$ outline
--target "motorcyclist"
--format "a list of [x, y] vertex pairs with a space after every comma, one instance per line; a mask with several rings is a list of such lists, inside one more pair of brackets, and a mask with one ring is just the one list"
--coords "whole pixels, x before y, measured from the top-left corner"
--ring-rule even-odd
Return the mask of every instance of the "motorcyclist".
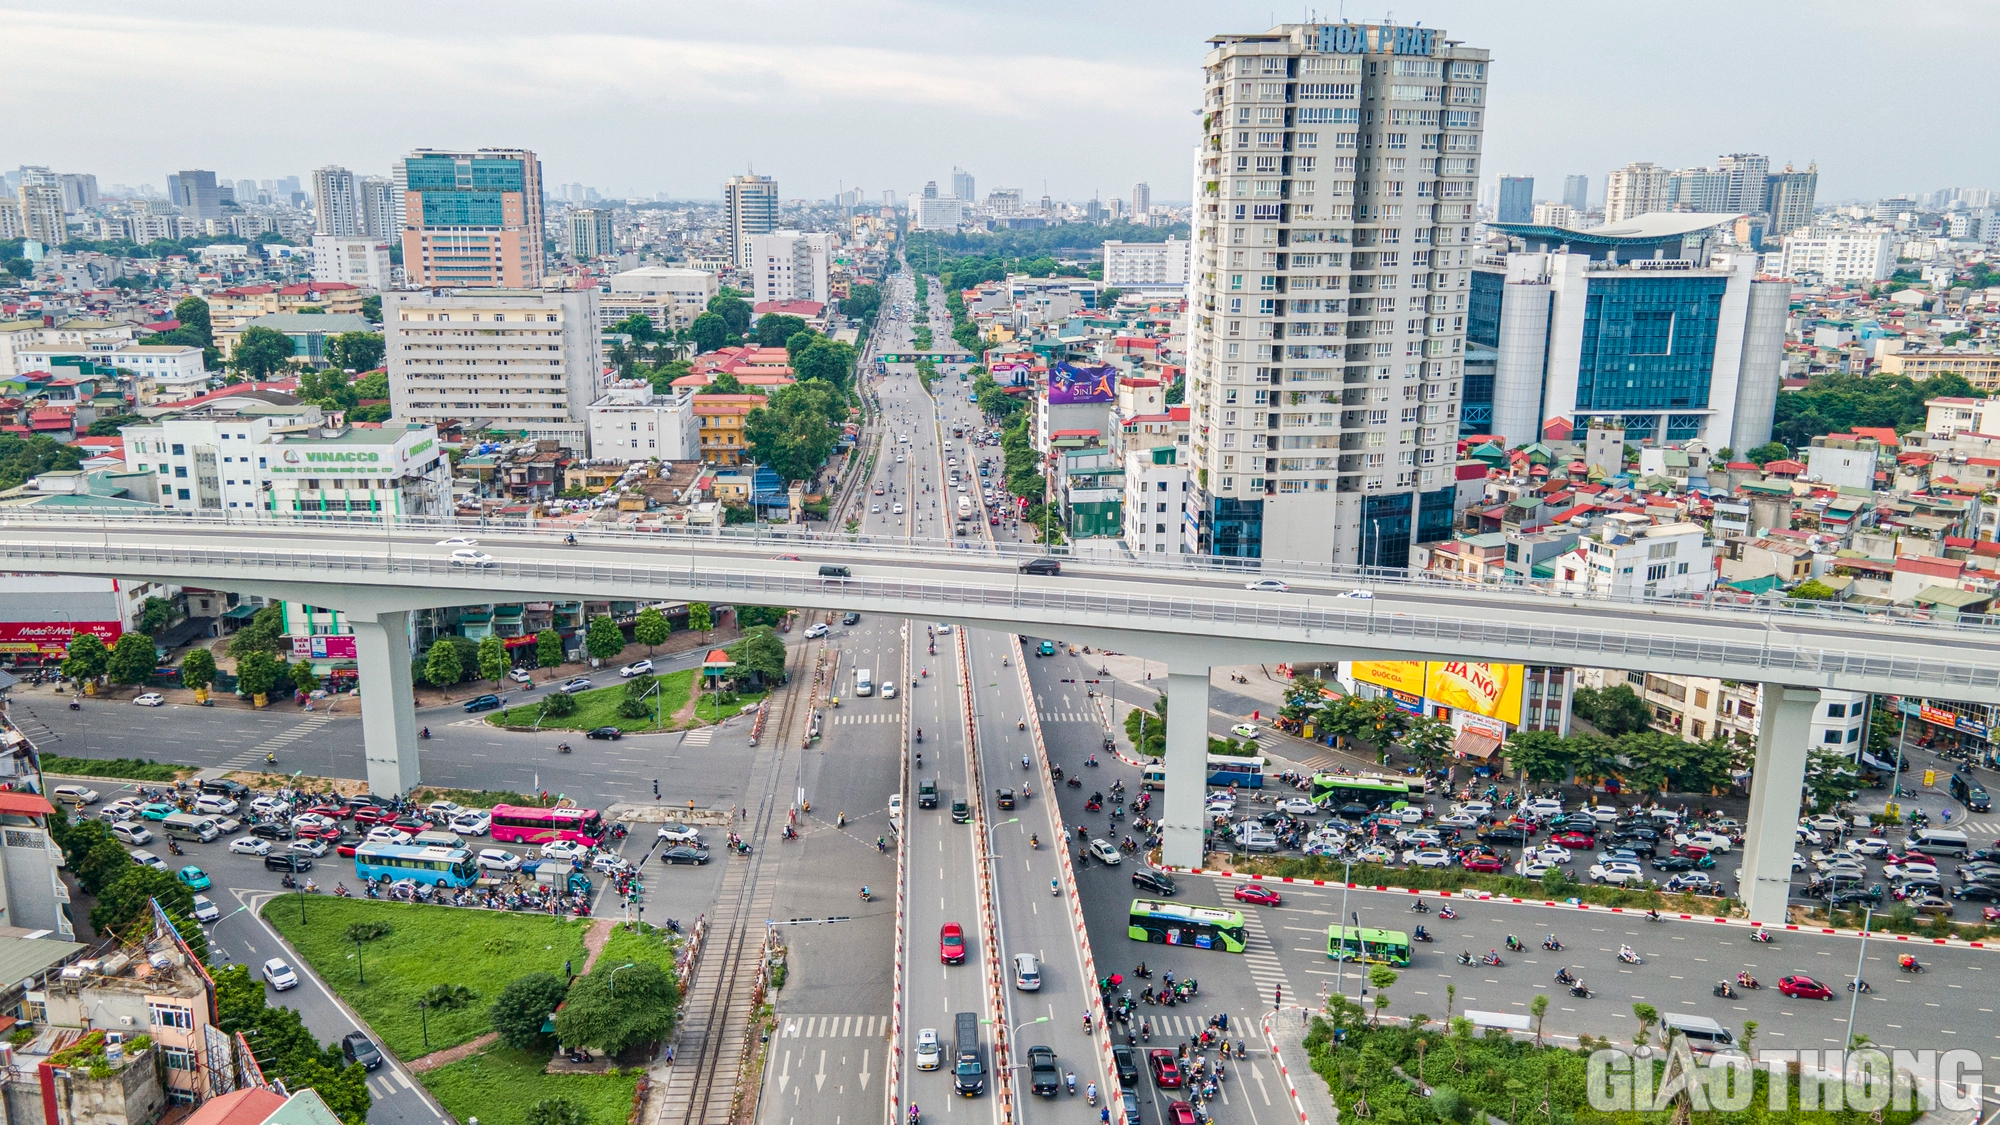
[[1633, 949], [1627, 944], [1621, 946], [1617, 955], [1621, 961], [1632, 962], [1638, 959], [1637, 955]]
[[864, 902], [872, 898], [870, 889], [867, 885], [863, 885], [860, 890], [860, 897]]
[[428, 740], [432, 737], [428, 727], [426, 726], [420, 730], [420, 739]]

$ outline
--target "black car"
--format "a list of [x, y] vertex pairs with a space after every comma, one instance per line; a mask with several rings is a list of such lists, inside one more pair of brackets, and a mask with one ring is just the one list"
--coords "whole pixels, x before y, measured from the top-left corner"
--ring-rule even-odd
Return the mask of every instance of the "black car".
[[1530, 833], [1520, 827], [1501, 827], [1490, 830], [1479, 837], [1481, 841], [1491, 844], [1503, 844], [1524, 845], [1530, 840]]
[[1114, 1064], [1121, 1086], [1125, 1089], [1136, 1089], [1139, 1082], [1139, 1071], [1136, 1061], [1136, 1053], [1132, 1047], [1118, 1044], [1114, 1049]]
[[614, 726], [602, 726], [586, 731], [586, 738], [596, 740], [618, 740], [622, 738], [623, 730]]
[[1025, 561], [1018, 566], [1019, 573], [1037, 575], [1052, 576], [1060, 573], [1060, 561], [1050, 557], [1040, 557]]
[[365, 1033], [357, 1031], [347, 1034], [341, 1041], [342, 1056], [350, 1064], [359, 1063], [367, 1070], [373, 1070], [382, 1065], [383, 1058], [379, 1050], [372, 1042]]
[[1058, 1093], [1061, 1084], [1059, 1069], [1056, 1064], [1056, 1055], [1050, 1047], [1036, 1044], [1027, 1051], [1033, 1092], [1039, 1095], [1053, 1097]]
[[1953, 898], [1964, 900], [1981, 900], [1995, 902], [2000, 902], [2000, 882], [1977, 880], [1955, 888], [1950, 892]]
[[860, 619], [858, 612], [852, 611], [848, 611], [843, 615], [842, 622], [843, 625], [851, 626], [857, 624]]
[[664, 850], [661, 854], [661, 862], [668, 864], [692, 864], [699, 865], [709, 862], [709, 853], [706, 849], [689, 846], [677, 846]]
[[500, 696], [491, 693], [478, 696], [465, 702], [462, 709], [466, 712], [475, 712], [499, 708], [504, 703]]
[[1842, 906], [1866, 902], [1879, 903], [1882, 897], [1882, 887], [1878, 884], [1865, 889], [1857, 887], [1850, 889], [1836, 891], [1816, 897], [1836, 908]]
[[295, 834], [289, 823], [277, 822], [255, 824], [250, 830], [250, 835], [267, 840], [287, 840], [292, 838]]
[[1656, 870], [1664, 872], [1683, 872], [1696, 870], [1698, 865], [1696, 860], [1691, 857], [1680, 855], [1671, 855], [1663, 857], [1656, 857], [1652, 859], [1652, 863]]
[[1002, 787], [996, 790], [996, 806], [1001, 809], [1015, 809], [1015, 792], [1010, 788]]
[[1131, 879], [1133, 886], [1137, 889], [1169, 897], [1177, 894], [1177, 886], [1171, 877], [1164, 873], [1143, 869], [1132, 871]]
[[263, 862], [267, 870], [297, 873], [310, 870], [313, 866], [313, 859], [304, 855], [286, 852], [275, 852], [264, 857]]
[[211, 779], [201, 783], [200, 789], [202, 793], [222, 795], [241, 802], [247, 800], [251, 795], [249, 788], [241, 782], [227, 779]]

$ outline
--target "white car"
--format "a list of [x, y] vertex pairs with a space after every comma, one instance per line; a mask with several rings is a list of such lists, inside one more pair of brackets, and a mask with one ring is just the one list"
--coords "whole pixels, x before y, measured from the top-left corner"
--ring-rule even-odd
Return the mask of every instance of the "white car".
[[111, 824], [108, 829], [115, 839], [123, 843], [136, 846], [153, 842], [154, 835], [143, 825], [130, 821], [119, 821]]
[[1567, 864], [1573, 861], [1573, 853], [1568, 849], [1557, 845], [1547, 844], [1534, 849], [1525, 856], [1545, 863], [1560, 865]]
[[1492, 816], [1494, 807], [1487, 801], [1470, 801], [1454, 805], [1454, 811], [1480, 818], [1486, 818]]
[[1564, 805], [1560, 801], [1548, 798], [1537, 798], [1526, 803], [1523, 807], [1523, 813], [1540, 818], [1552, 817], [1562, 814]]
[[302, 855], [317, 859], [325, 856], [329, 849], [325, 840], [315, 837], [292, 840], [286, 847], [287, 852], [297, 855]]
[[[904, 505], [899, 502], [892, 504], [892, 515], [900, 515], [904, 514]], [[902, 459], [898, 458], [899, 462]]]
[[510, 670], [507, 675], [510, 680], [519, 684], [525, 684], [530, 682], [532, 678], [530, 673], [526, 669], [517, 667]]
[[878, 502], [870, 505], [870, 514], [880, 514], [881, 510], [881, 506]]
[[1860, 855], [1872, 857], [1886, 854], [1892, 850], [1891, 846], [1887, 840], [1879, 837], [1865, 837], [1850, 843], [1851, 849]]
[[503, 849], [489, 848], [480, 850], [476, 857], [476, 866], [482, 870], [496, 870], [506, 872], [519, 871], [522, 862], [519, 856]]
[[632, 870], [632, 864], [622, 856], [614, 853], [599, 853], [592, 859], [591, 866], [593, 870], [606, 874], [613, 874]]
[[1358, 588], [1335, 596], [1340, 599], [1361, 600], [1373, 600], [1374, 594], [1370, 591]]
[[1395, 863], [1396, 855], [1388, 846], [1377, 844], [1365, 848], [1357, 854], [1356, 859], [1360, 862], [1382, 864]]
[[234, 814], [238, 809], [238, 803], [234, 800], [219, 794], [201, 794], [194, 801], [194, 811], [198, 813], [221, 815]]
[[1690, 833], [1680, 833], [1673, 837], [1675, 843], [1684, 847], [1691, 845], [1702, 848], [1712, 853], [1726, 853], [1731, 850], [1732, 844], [1727, 837], [1704, 831], [1697, 831]]
[[1290, 815], [1304, 816], [1313, 814], [1321, 810], [1306, 798], [1289, 798], [1277, 803], [1277, 810]]
[[466, 811], [464, 807], [448, 800], [438, 800], [427, 805], [425, 811], [429, 818], [435, 822], [441, 822], [446, 821]]
[[1801, 823], [1796, 830], [1797, 838], [1809, 844], [1817, 846], [1824, 842], [1824, 837], [1820, 832]]
[[1591, 819], [1597, 823], [1602, 824], [1615, 823], [1619, 818], [1619, 814], [1615, 809], [1601, 806], [1585, 810]]
[[1260, 579], [1250, 581], [1245, 584], [1245, 589], [1262, 592], [1284, 592], [1289, 590], [1288, 584], [1276, 579]]
[[335, 826], [336, 822], [333, 818], [317, 813], [304, 813], [293, 818], [292, 824], [297, 830], [320, 829]]
[[1399, 810], [1395, 810], [1393, 814], [1400, 823], [1413, 825], [1421, 823], [1424, 818], [1424, 813], [1421, 807], [1410, 805]]
[[634, 676], [653, 672], [654, 666], [653, 661], [649, 658], [645, 658], [619, 668], [619, 675], [624, 678], [629, 678]]
[[1442, 847], [1442, 840], [1439, 834], [1432, 829], [1407, 829], [1397, 832], [1396, 841], [1408, 848], [1428, 848], [1433, 849]]
[[1643, 883], [1647, 880], [1644, 871], [1637, 864], [1620, 861], [1613, 861], [1605, 864], [1594, 864], [1589, 869], [1589, 878], [1601, 883], [1616, 884]]
[[1543, 878], [1549, 871], [1558, 869], [1558, 865], [1539, 859], [1524, 857], [1514, 865], [1515, 872], [1522, 877], [1538, 879]]
[[497, 559], [486, 553], [472, 548], [461, 548], [452, 551], [449, 557], [450, 564], [454, 566], [481, 568], [489, 568], [497, 565]]
[[1232, 813], [1236, 805], [1232, 798], [1211, 798], [1204, 806], [1204, 811], [1210, 815], [1226, 815]]
[[584, 846], [573, 841], [555, 840], [542, 845], [540, 849], [540, 858], [577, 861], [589, 852]]
[[824, 622], [816, 623], [808, 627], [803, 634], [806, 639], [816, 639], [827, 636], [829, 628]]
[[250, 803], [250, 809], [255, 813], [267, 816], [274, 816], [284, 811], [289, 807], [286, 802], [270, 796], [260, 796], [253, 799]]
[[595, 684], [587, 677], [578, 676], [564, 683], [558, 690], [564, 694], [573, 694], [592, 689]]
[[156, 854], [144, 849], [133, 850], [131, 854], [134, 861], [146, 866], [152, 867], [162, 871], [168, 871], [169, 867], [162, 858]]
[[916, 1063], [919, 1070], [935, 1070], [941, 1068], [942, 1050], [937, 1030], [933, 1028], [925, 1028], [918, 1032], [915, 1049]]
[[56, 786], [51, 790], [52, 795], [62, 800], [81, 806], [88, 805], [97, 802], [100, 798], [99, 792], [86, 786], [65, 784]]
[[437, 541], [436, 546], [465, 547], [475, 547], [479, 544], [476, 538], [465, 536], [455, 536]]
[[1807, 826], [1826, 833], [1838, 833], [1844, 826], [1840, 818], [1829, 814], [1818, 814], [1804, 818], [1801, 822]]
[[406, 844], [409, 838], [401, 830], [385, 825], [377, 825], [369, 830], [364, 838], [366, 842], [373, 843], [396, 844]]
[[157, 707], [164, 705], [165, 701], [162, 694], [155, 692], [148, 692], [138, 695], [133, 699], [133, 703], [140, 706]]
[[1230, 729], [1232, 734], [1242, 739], [1257, 740], [1261, 735], [1261, 729], [1254, 723], [1240, 723], [1233, 725]]
[[1914, 879], [1935, 880], [1940, 876], [1936, 864], [1926, 862], [1911, 861], [1900, 864], [1885, 865], [1884, 874], [1893, 881], [1905, 881]]
[[197, 922], [208, 923], [216, 921], [220, 915], [219, 909], [213, 901], [203, 895], [197, 894], [192, 897], [193, 908], [192, 915]]
[[702, 840], [699, 830], [692, 825], [676, 823], [669, 823], [662, 826], [656, 833], [658, 839], [675, 844], [685, 844], [691, 846], [699, 846]]
[[1476, 828], [1479, 823], [1478, 818], [1470, 814], [1459, 812], [1455, 812], [1439, 818], [1437, 822], [1440, 826], [1464, 829]]
[[99, 817], [109, 821], [114, 821], [132, 818], [138, 814], [137, 810], [146, 803], [135, 798], [127, 797], [112, 802], [99, 811]]
[[1107, 840], [1100, 838], [1091, 841], [1089, 848], [1091, 855], [1099, 861], [1108, 866], [1116, 866], [1122, 862], [1122, 854], [1117, 847]]
[[1451, 867], [1453, 857], [1447, 852], [1435, 849], [1413, 849], [1403, 853], [1402, 861], [1420, 868], [1431, 868], [1442, 869]]
[[233, 853], [260, 856], [268, 855], [272, 849], [270, 842], [261, 838], [247, 836], [232, 840], [228, 846], [228, 850]]
[[273, 958], [264, 963], [262, 971], [263, 977], [275, 991], [284, 991], [298, 986], [299, 980], [293, 969], [283, 959]]
[[458, 835], [483, 836], [489, 832], [491, 824], [491, 813], [485, 810], [473, 810], [463, 812], [452, 818], [449, 823], [449, 830]]
[[882, 684], [881, 695], [883, 699], [894, 699], [897, 695], [897, 689], [894, 681], [889, 681]]

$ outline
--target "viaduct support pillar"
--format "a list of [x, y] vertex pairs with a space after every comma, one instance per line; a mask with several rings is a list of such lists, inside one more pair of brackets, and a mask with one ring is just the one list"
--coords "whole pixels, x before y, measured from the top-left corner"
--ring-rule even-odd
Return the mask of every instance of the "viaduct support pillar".
[[1773, 924], [1785, 923], [1792, 875], [1791, 857], [1798, 844], [1796, 832], [1808, 755], [1811, 722], [1820, 699], [1819, 691], [1767, 683], [1763, 686], [1758, 738], [1739, 886], [1750, 920]]
[[418, 739], [412, 683], [409, 638], [409, 611], [376, 612], [370, 620], [354, 613], [346, 616], [355, 633], [367, 777], [372, 794], [387, 797], [403, 796], [419, 783]]
[[1207, 666], [1188, 668], [1171, 664], [1168, 676], [1165, 761], [1166, 783], [1161, 820], [1163, 831], [1163, 860], [1167, 865], [1193, 868], [1203, 866], [1205, 817], [1203, 812], [1206, 789], [1210, 672]]

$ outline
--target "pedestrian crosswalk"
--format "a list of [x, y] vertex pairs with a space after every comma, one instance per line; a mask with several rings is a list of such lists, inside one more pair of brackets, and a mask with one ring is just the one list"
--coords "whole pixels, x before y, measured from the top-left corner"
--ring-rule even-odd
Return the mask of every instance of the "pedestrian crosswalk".
[[1040, 718], [1041, 723], [1090, 723], [1094, 725], [1101, 725], [1103, 720], [1101, 715], [1094, 711], [1086, 712], [1042, 712]]
[[875, 713], [858, 713], [833, 716], [832, 720], [835, 725], [854, 725], [892, 723], [901, 722], [901, 712], [877, 712]]
[[716, 732], [714, 727], [703, 727], [687, 732], [684, 736], [682, 746], [702, 747], [710, 745]]
[[[1274, 1004], [1284, 994], [1295, 994], [1288, 976], [1267, 933], [1262, 916], [1246, 909], [1243, 913], [1246, 944], [1243, 959], [1261, 997], [1272, 997]], [[1228, 900], [1233, 891], [1230, 885], [1220, 880], [1214, 883], [1219, 898]]]
[[780, 1038], [816, 1038], [881, 1037], [888, 1033], [889, 1017], [884, 1015], [828, 1014], [812, 1015], [808, 1014], [790, 1015], [781, 1016]]
[[334, 716], [324, 713], [318, 713], [245, 750], [222, 764], [224, 769], [242, 769], [263, 766], [267, 755], [275, 754], [299, 740], [310, 736], [320, 728], [333, 721]]
[[[1143, 1006], [1137, 1011], [1139, 1016], [1151, 1022], [1153, 1037], [1169, 1040], [1198, 1037], [1208, 1025], [1208, 1015], [1190, 1015], [1168, 1014], [1161, 1008]], [[1230, 1023], [1232, 1030], [1237, 1027], [1239, 1017], [1232, 1013]], [[1188, 1003], [1196, 1007], [1200, 1006], [1201, 1001], [1199, 997]]]

